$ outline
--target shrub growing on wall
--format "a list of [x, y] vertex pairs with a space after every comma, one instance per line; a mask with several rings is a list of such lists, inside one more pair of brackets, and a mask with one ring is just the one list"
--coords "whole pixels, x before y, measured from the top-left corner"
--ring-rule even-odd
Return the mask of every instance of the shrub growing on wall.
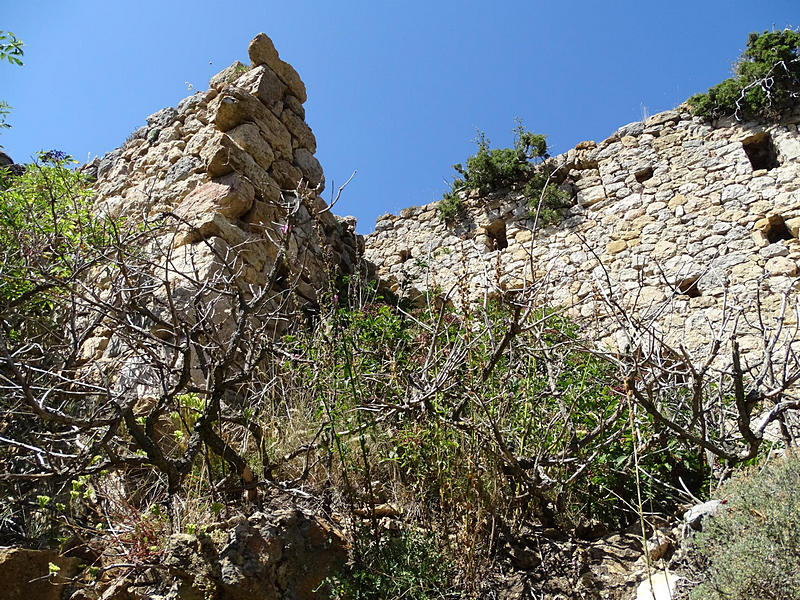
[[734, 76], [709, 89], [706, 93], [697, 94], [689, 99], [695, 115], [711, 118], [733, 115], [738, 120], [760, 117], [774, 119], [800, 99], [800, 30], [784, 29], [786, 30], [749, 34], [747, 46], [733, 69]]
[[465, 165], [460, 163], [452, 165], [458, 175], [452, 182], [450, 191], [445, 193], [439, 207], [440, 216], [446, 221], [450, 221], [462, 213], [464, 209], [459, 193], [465, 191], [477, 191], [481, 194], [487, 194], [502, 188], [525, 183], [524, 193], [531, 199], [532, 212], [537, 209], [539, 202], [543, 197], [543, 216], [552, 217], [555, 211], [564, 205], [567, 195], [549, 180], [553, 169], [548, 169], [541, 163], [549, 157], [545, 135], [530, 132], [518, 121], [514, 131], [514, 146], [505, 148], [490, 148], [490, 142], [483, 132], [479, 132], [476, 141], [478, 148], [476, 154], [469, 156]]

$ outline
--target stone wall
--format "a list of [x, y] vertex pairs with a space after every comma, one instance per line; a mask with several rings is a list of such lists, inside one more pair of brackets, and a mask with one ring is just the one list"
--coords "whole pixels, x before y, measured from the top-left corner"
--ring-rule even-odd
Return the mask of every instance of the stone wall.
[[272, 285], [282, 289], [291, 285], [302, 302], [313, 304], [332, 270], [353, 271], [360, 239], [354, 232], [355, 222], [336, 219], [327, 209], [320, 195], [324, 188], [324, 172], [314, 155], [317, 141], [304, 119], [305, 86], [293, 67], [280, 59], [270, 39], [263, 32], [249, 43], [250, 67], [237, 62], [212, 78], [209, 90], [187, 97], [175, 107], [166, 108], [147, 118], [147, 125], [134, 132], [124, 145], [86, 167], [96, 174], [97, 209], [131, 223], [156, 218], [170, 212], [175, 224], [171, 239], [164, 241], [174, 256], [180, 247], [184, 263], [198, 265], [198, 275], [205, 271], [203, 265], [227, 256], [236, 256], [239, 283], [257, 287], [265, 284], [281, 247], [285, 244], [287, 273]]
[[585, 142], [553, 160], [563, 189], [572, 194], [573, 204], [556, 225], [534, 230], [527, 199], [519, 192], [507, 189], [483, 198], [474, 193], [464, 197], [467, 213], [455, 223], [444, 224], [437, 214], [437, 203], [402, 210], [401, 215], [383, 215], [366, 241], [366, 258], [375, 265], [379, 276], [396, 290], [412, 295], [462, 286], [473, 299], [522, 288], [532, 282], [546, 284], [549, 302], [566, 308], [574, 318], [595, 321], [611, 346], [620, 341], [619, 327], [608, 311], [610, 299], [640, 318], [648, 319], [691, 348], [697, 348], [733, 313], [752, 311], [758, 293], [764, 310], [771, 315], [778, 311], [785, 293], [796, 299], [800, 242], [797, 238], [800, 227], [800, 106], [780, 124], [720, 122], [712, 124], [693, 117], [684, 105], [623, 127], [601, 143]]

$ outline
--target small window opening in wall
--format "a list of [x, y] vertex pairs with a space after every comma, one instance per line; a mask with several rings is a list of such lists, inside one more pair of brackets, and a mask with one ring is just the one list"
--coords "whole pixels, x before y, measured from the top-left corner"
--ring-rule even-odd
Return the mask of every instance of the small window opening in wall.
[[648, 167], [638, 170], [634, 173], [635, 178], [638, 183], [642, 183], [652, 178], [654, 173], [653, 168], [651, 167]]
[[753, 170], [767, 169], [768, 170], [779, 166], [777, 152], [770, 135], [766, 132], [762, 132], [746, 138], [742, 142], [743, 148], [752, 166]]
[[701, 296], [700, 290], [698, 288], [698, 283], [699, 277], [689, 277], [677, 282], [677, 288], [679, 293], [690, 298], [695, 298]]
[[791, 232], [787, 226], [782, 216], [778, 215], [775, 215], [768, 217], [766, 226], [764, 227], [763, 232], [764, 236], [770, 244], [776, 243], [782, 240], [790, 240], [794, 238]]
[[486, 227], [487, 243], [487, 248], [490, 250], [502, 250], [508, 248], [508, 243], [506, 235], [506, 225], [504, 221], [498, 220]]
[[401, 262], [405, 262], [411, 258], [412, 258], [411, 251], [408, 249], [402, 249], [404, 250], [400, 250], [399, 254], [401, 261]]

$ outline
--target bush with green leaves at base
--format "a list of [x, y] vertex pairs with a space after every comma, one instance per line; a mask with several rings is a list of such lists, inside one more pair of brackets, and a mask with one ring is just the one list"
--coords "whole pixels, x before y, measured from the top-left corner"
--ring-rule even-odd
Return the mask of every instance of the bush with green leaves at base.
[[462, 199], [457, 192], [450, 191], [452, 192], [445, 193], [439, 203], [438, 208], [440, 217], [445, 221], [448, 222], [452, 221], [463, 214], [465, 210], [465, 206]]
[[771, 119], [779, 118], [782, 112], [800, 101], [800, 30], [786, 29], [785, 30], [750, 34], [747, 41], [747, 47], [733, 68], [734, 76], [709, 89], [706, 93], [697, 94], [688, 99], [695, 115], [712, 118], [734, 115], [738, 120], [759, 117]]
[[433, 541], [421, 533], [405, 531], [378, 541], [372, 540], [362, 548], [360, 557], [337, 576], [329, 579], [325, 582], [331, 597], [338, 600], [387, 600], [401, 598], [412, 600], [424, 600], [449, 597], [451, 569]]
[[704, 522], [704, 530], [696, 535], [695, 548], [707, 562], [704, 569], [705, 581], [692, 592], [692, 598], [698, 600], [742, 600], [755, 598], [800, 599], [800, 457], [790, 456], [767, 466], [763, 471], [753, 471], [735, 478], [720, 490], [720, 497], [725, 500], [722, 510], [713, 518]]

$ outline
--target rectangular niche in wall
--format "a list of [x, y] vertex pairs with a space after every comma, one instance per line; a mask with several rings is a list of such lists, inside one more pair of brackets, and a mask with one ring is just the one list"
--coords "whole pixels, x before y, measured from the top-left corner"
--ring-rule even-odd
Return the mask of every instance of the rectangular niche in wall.
[[506, 226], [505, 222], [501, 220], [496, 220], [485, 228], [487, 239], [487, 248], [490, 250], [502, 250], [508, 248], [508, 243], [506, 235]]
[[774, 215], [766, 218], [766, 223], [761, 230], [764, 237], [771, 245], [782, 240], [790, 240], [794, 238], [783, 217], [779, 215]]
[[768, 170], [779, 166], [778, 155], [770, 135], [766, 132], [762, 132], [746, 138], [742, 142], [743, 148], [752, 166], [753, 170], [767, 169]]
[[638, 170], [634, 174], [635, 178], [638, 183], [643, 183], [653, 177], [654, 172], [653, 168], [648, 166], [648, 167]]
[[679, 293], [690, 298], [695, 298], [701, 296], [701, 293], [698, 287], [699, 276], [694, 276], [692, 277], [688, 277], [678, 281], [676, 286]]

